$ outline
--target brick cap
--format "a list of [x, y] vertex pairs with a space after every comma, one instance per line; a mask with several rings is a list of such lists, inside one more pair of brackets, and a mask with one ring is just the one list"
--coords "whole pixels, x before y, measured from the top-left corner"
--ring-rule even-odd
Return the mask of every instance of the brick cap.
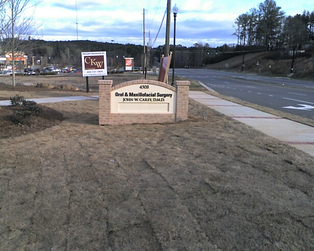
[[144, 79], [137, 79], [139, 80], [135, 80], [124, 82], [118, 85], [114, 85], [116, 86], [112, 87], [112, 91], [113, 91], [126, 86], [129, 86], [137, 84], [149, 84], [163, 87], [173, 91], [176, 91], [176, 88], [170, 85], [159, 81]]
[[190, 86], [190, 81], [176, 81], [176, 85], [179, 86]]
[[98, 84], [101, 85], [112, 85], [113, 84], [113, 80], [98, 80]]

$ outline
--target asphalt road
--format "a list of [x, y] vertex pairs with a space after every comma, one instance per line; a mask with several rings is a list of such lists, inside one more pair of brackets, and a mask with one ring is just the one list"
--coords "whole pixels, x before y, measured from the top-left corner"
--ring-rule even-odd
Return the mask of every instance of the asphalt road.
[[200, 81], [207, 86], [221, 94], [252, 103], [293, 114], [310, 119], [314, 119], [314, 82], [312, 81], [294, 80], [296, 79], [268, 77], [257, 75], [204, 69], [176, 69], [176, 75], [183, 77], [191, 78]]

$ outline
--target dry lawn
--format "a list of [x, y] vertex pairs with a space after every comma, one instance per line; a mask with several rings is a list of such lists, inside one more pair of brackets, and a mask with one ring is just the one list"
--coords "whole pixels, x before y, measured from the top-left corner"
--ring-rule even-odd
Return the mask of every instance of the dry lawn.
[[[56, 103], [44, 105], [64, 115], [63, 121], [49, 128], [20, 136], [0, 139], [0, 250], [193, 250], [314, 250], [314, 158], [283, 143], [267, 136], [249, 127], [190, 100], [189, 121], [173, 124], [98, 126], [98, 101], [87, 101]], [[20, 94], [27, 96], [74, 95], [78, 93], [36, 89], [18, 90]], [[0, 97], [10, 96], [17, 91], [9, 88], [1, 89]]]

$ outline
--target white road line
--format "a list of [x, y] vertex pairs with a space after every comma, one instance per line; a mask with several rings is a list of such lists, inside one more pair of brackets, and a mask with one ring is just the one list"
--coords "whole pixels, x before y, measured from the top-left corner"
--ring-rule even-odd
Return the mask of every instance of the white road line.
[[283, 99], [295, 101], [309, 104], [313, 104], [314, 106], [314, 103], [312, 102], [310, 102], [302, 100], [295, 99], [284, 97], [283, 98]]
[[287, 93], [301, 96], [308, 96], [305, 94], [299, 93], [289, 92]]
[[288, 109], [292, 109], [301, 110], [310, 111], [314, 109], [314, 106], [307, 105], [303, 104], [299, 104], [298, 103], [299, 107], [291, 106], [282, 107]]

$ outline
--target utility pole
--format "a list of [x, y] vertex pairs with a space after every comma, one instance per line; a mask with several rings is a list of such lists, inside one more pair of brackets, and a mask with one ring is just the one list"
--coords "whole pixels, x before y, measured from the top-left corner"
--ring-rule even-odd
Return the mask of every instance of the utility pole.
[[166, 57], [170, 55], [170, 42], [169, 44], [170, 36], [170, 29], [171, 13], [171, 0], [167, 0], [167, 15], [166, 26], [166, 30], [165, 47], [165, 55]]
[[[146, 71], [146, 55], [145, 42], [146, 44], [145, 39], [145, 9], [143, 9], [143, 75], [144, 75]], [[146, 79], [146, 75], [145, 74], [145, 79]]]

